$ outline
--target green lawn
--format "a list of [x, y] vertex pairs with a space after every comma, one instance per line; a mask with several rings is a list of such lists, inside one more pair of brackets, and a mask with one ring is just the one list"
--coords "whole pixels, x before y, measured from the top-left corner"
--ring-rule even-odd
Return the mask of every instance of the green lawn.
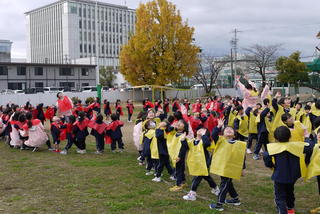
[[[126, 124], [123, 130], [126, 149], [125, 153], [111, 153], [108, 145], [105, 154], [99, 156], [91, 153], [95, 151], [95, 144], [92, 136], [87, 139], [88, 154], [82, 155], [75, 154], [75, 146], [71, 149], [69, 154], [65, 156], [48, 151], [43, 148], [40, 152], [21, 151], [8, 148], [4, 143], [0, 143], [0, 157], [1, 161], [0, 170], [0, 213], [42, 213], [67, 214], [82, 213], [86, 214], [103, 213], [161, 213], [176, 214], [215, 213], [207, 207], [211, 201], [217, 198], [210, 193], [207, 183], [203, 182], [199, 188], [198, 193], [201, 197], [196, 202], [187, 202], [181, 198], [186, 192], [172, 193], [168, 190], [172, 182], [153, 183], [150, 176], [145, 176], [145, 168], [137, 165], [137, 153], [132, 141], [132, 134], [133, 124]], [[273, 198], [273, 187], [270, 177], [272, 171], [264, 167], [262, 161], [254, 161], [248, 155], [246, 175], [239, 181], [235, 181], [235, 186], [240, 195], [242, 205], [238, 207], [226, 207], [225, 213], [275, 213]], [[314, 179], [306, 183], [299, 181], [296, 187], [296, 207], [297, 213], [309, 213], [310, 209], [319, 206], [319, 197], [317, 191], [316, 181]], [[215, 182], [219, 183], [220, 179], [214, 175]], [[168, 176], [166, 171], [163, 178], [168, 181]], [[192, 178], [188, 177], [189, 185]]]

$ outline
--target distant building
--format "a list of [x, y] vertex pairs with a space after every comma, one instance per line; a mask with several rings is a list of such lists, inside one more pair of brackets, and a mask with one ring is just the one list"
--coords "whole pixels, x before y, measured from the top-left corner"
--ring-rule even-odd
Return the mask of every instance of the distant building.
[[78, 90], [85, 86], [92, 86], [96, 85], [95, 72], [95, 65], [80, 65], [72, 64], [68, 65], [64, 64], [56, 64], [34, 63], [20, 63], [4, 62], [0, 62], [0, 90], [4, 89], [21, 90], [29, 88], [57, 87], [72, 89], [76, 89]]
[[[61, 0], [51, 4], [32, 10], [26, 13], [27, 25], [27, 61], [33, 63], [75, 64], [80, 59], [88, 63], [97, 64], [98, 62], [99, 67], [106, 66], [119, 67], [119, 54], [121, 46], [128, 42], [130, 33], [134, 33], [135, 21], [135, 10], [123, 6], [88, 0]], [[119, 85], [125, 85], [125, 82], [118, 72], [116, 83]]]
[[8, 40], [0, 40], [0, 62], [11, 62], [11, 50], [12, 42]]

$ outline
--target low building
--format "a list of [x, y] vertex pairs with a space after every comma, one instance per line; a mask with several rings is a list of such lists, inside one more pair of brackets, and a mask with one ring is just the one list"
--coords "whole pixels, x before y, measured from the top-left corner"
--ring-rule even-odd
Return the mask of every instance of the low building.
[[23, 90], [29, 88], [57, 87], [59, 87], [78, 90], [85, 86], [92, 86], [96, 85], [96, 73], [95, 71], [96, 65], [64, 64], [29, 63], [4, 62], [0, 62], [0, 90], [6, 89], [19, 90]]

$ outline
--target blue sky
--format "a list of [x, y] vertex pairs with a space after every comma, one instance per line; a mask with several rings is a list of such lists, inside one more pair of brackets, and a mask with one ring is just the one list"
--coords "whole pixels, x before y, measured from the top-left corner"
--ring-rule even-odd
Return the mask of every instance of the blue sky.
[[[316, 38], [316, 34], [320, 31], [320, 23], [319, 16], [320, 0], [314, 0], [303, 1], [299, 0], [198, 0], [171, 0], [177, 6], [185, 20], [187, 19], [189, 24], [196, 28], [195, 36], [196, 42], [204, 51], [217, 56], [228, 54], [230, 51], [230, 40], [233, 35], [231, 31], [236, 28], [242, 32], [239, 35], [239, 46], [240, 50], [253, 44], [283, 44], [283, 47], [279, 55], [286, 55], [297, 50], [301, 51], [303, 56], [312, 56], [317, 45], [320, 41]], [[22, 58], [26, 57], [26, 29], [24, 12], [55, 1], [53, 0], [0, 0], [0, 39], [8, 39], [14, 42], [12, 53], [14, 58]], [[147, 0], [102, 0], [100, 1], [117, 4], [122, 4], [126, 3], [130, 8], [137, 8], [140, 2], [144, 3]]]

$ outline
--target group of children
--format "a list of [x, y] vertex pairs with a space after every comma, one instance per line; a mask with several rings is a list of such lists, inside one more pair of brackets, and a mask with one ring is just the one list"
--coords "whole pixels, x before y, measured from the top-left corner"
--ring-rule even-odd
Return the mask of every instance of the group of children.
[[[120, 153], [124, 150], [124, 144], [122, 140], [122, 133], [121, 129], [124, 124], [120, 119], [120, 116], [123, 115], [119, 100], [116, 104], [116, 113], [112, 114], [109, 102], [104, 100], [104, 110], [107, 120], [105, 123], [103, 115], [99, 112], [101, 111], [99, 98], [96, 98], [94, 102], [84, 106], [78, 101], [73, 104], [69, 98], [58, 93], [58, 98], [57, 105], [48, 107], [44, 111], [42, 103], [34, 107], [28, 102], [23, 107], [13, 104], [9, 104], [0, 107], [0, 136], [4, 138], [9, 146], [13, 148], [24, 149], [31, 149], [33, 152], [46, 143], [49, 150], [66, 155], [73, 144], [77, 147], [77, 153], [82, 154], [86, 154], [86, 139], [89, 134], [95, 137], [96, 143], [96, 154], [101, 154], [104, 152], [105, 144], [110, 144], [112, 152], [116, 152], [118, 147]], [[52, 145], [45, 129], [44, 124], [46, 120], [50, 121], [50, 131], [52, 138]], [[60, 150], [60, 142], [67, 139], [67, 143], [63, 150]], [[132, 111], [131, 104], [129, 99], [128, 104], [128, 109]]]
[[[248, 80], [242, 83], [238, 77], [237, 82], [238, 87], [242, 93], [244, 99], [217, 96], [208, 98], [204, 104], [199, 98], [192, 105], [187, 98], [182, 100], [174, 99], [171, 104], [169, 99], [157, 100], [154, 104], [146, 98], [143, 102], [143, 111], [137, 115], [133, 132], [134, 144], [139, 152], [138, 165], [146, 165], [146, 176], [154, 175], [153, 182], [161, 182], [164, 168], [166, 168], [170, 179], [175, 181], [175, 185], [169, 191], [181, 191], [186, 185], [186, 166], [189, 175], [193, 176], [191, 188], [188, 194], [183, 196], [184, 200], [194, 201], [197, 197], [197, 190], [202, 180], [207, 180], [211, 193], [218, 197], [216, 203], [211, 203], [209, 208], [222, 211], [225, 203], [237, 206], [241, 204], [238, 193], [233, 184], [233, 179], [240, 179], [245, 168], [246, 153], [251, 154], [251, 149], [255, 140], [253, 159], [258, 161], [263, 150], [263, 159], [266, 166], [273, 169], [272, 179], [274, 183], [276, 205], [279, 213], [294, 213], [294, 183], [301, 177], [308, 179], [317, 176], [320, 195], [320, 154], [318, 141], [320, 141], [320, 100], [315, 98], [304, 106], [299, 102], [299, 96], [294, 103], [289, 97], [283, 97], [277, 92], [272, 99], [270, 87], [266, 85], [262, 92], [258, 92], [254, 84]], [[78, 149], [77, 153], [86, 154], [86, 138], [90, 134], [96, 138], [96, 154], [103, 154], [105, 144], [111, 144], [111, 150], [115, 153], [117, 146], [121, 153], [124, 148], [121, 128], [125, 124], [119, 119], [123, 114], [120, 99], [116, 102], [114, 115], [111, 110], [110, 103], [105, 99], [102, 106], [107, 122], [104, 121], [99, 98], [94, 101], [83, 106], [81, 102], [71, 103], [71, 99], [58, 92], [56, 106], [49, 106], [44, 111], [42, 103], [33, 108], [29, 102], [22, 107], [13, 104], [0, 107], [0, 135], [4, 137], [10, 146], [15, 148], [36, 150], [44, 144], [51, 150], [65, 155], [74, 143]], [[50, 120], [50, 130], [54, 145], [53, 149], [43, 124], [46, 120]], [[127, 100], [128, 122], [131, 122], [134, 109], [132, 101]], [[216, 183], [210, 174], [221, 176], [220, 186]], [[64, 149], [60, 151], [59, 144], [64, 138], [68, 141]]]
[[[299, 102], [299, 95], [294, 103], [289, 97], [283, 97], [277, 92], [272, 99], [270, 87], [266, 85], [262, 92], [258, 92], [254, 84], [247, 80], [244, 84], [237, 78], [238, 86], [242, 93], [243, 99], [227, 97], [223, 100], [218, 96], [208, 99], [204, 105], [199, 99], [192, 105], [185, 99], [181, 101], [177, 99], [172, 104], [173, 115], [168, 115], [168, 111], [164, 110], [158, 100], [154, 105], [145, 101], [144, 111], [139, 114], [133, 132], [134, 142], [139, 152], [138, 160], [140, 165], [146, 164], [146, 175], [154, 175], [153, 182], [161, 182], [161, 178], [164, 168], [167, 169], [170, 179], [176, 182], [175, 186], [171, 187], [169, 191], [181, 191], [186, 185], [186, 179], [185, 170], [187, 165], [189, 175], [193, 176], [190, 192], [182, 198], [193, 201], [197, 198], [196, 190], [203, 179], [207, 181], [212, 193], [218, 196], [217, 202], [210, 204], [210, 208], [222, 211], [224, 204], [241, 205], [239, 196], [233, 184], [232, 179], [240, 179], [242, 172], [246, 167], [245, 156], [252, 153], [251, 149], [254, 139], [256, 142], [252, 158], [259, 161], [261, 153], [266, 166], [273, 169], [272, 179], [274, 183], [275, 201], [277, 209], [280, 214], [289, 213], [295, 213], [294, 183], [301, 177], [307, 180], [316, 176], [320, 193], [320, 154], [318, 141], [320, 141], [320, 100], [315, 98], [304, 106]], [[219, 187], [210, 175], [214, 174], [222, 177]], [[226, 199], [228, 193], [231, 199]]]

